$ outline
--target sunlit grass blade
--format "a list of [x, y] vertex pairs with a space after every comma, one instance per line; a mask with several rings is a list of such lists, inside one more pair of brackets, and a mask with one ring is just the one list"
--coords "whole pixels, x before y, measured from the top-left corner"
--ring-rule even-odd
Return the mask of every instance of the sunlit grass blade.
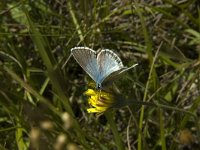
[[[150, 70], [148, 78], [146, 85], [145, 92], [144, 91], [143, 101], [146, 101], [147, 99], [149, 85], [150, 81], [154, 81], [151, 83], [153, 84], [154, 90], [156, 90], [157, 84], [157, 75], [154, 66], [155, 60], [157, 57], [160, 46], [158, 49], [156, 53], [157, 54], [153, 59], [152, 48], [152, 42], [149, 35], [146, 25], [145, 20], [145, 18], [142, 14], [138, 9], [139, 9], [137, 2], [135, 2], [135, 9], [140, 19], [143, 33], [145, 41], [146, 48], [146, 52], [148, 56], [150, 66]], [[138, 150], [144, 149], [142, 147], [142, 131], [143, 125], [144, 111], [145, 107], [143, 106], [142, 105], [141, 110], [139, 124], [138, 142]]]
[[[17, 128], [15, 132], [17, 145], [18, 145], [18, 149], [24, 150], [28, 148], [27, 142], [26, 144], [23, 138], [23, 129], [21, 128]], [[16, 124], [19, 125], [21, 124]]]
[[84, 40], [84, 37], [82, 31], [80, 27], [80, 24], [79, 24], [74, 11], [72, 7], [72, 3], [71, 0], [70, 0], [67, 2], [67, 6], [72, 18], [74, 24], [76, 28], [76, 32], [77, 31], [81, 42], [85, 41]]

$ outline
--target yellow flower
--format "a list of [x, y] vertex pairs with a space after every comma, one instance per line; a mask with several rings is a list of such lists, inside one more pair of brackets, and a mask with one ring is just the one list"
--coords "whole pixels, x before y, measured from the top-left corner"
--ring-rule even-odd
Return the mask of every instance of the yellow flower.
[[112, 107], [115, 103], [115, 98], [112, 94], [102, 91], [98, 90], [88, 89], [84, 94], [88, 96], [89, 96], [88, 101], [88, 102], [92, 107], [87, 109], [88, 112], [91, 113], [99, 113], [103, 112]]

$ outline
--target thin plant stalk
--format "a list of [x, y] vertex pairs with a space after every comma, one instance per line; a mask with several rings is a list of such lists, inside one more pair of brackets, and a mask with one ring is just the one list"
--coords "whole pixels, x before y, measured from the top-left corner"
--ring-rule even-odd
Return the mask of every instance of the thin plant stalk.
[[124, 150], [124, 146], [123, 146], [121, 138], [118, 131], [116, 123], [114, 121], [113, 117], [113, 113], [111, 111], [107, 111], [106, 113], [105, 111], [106, 120], [107, 118], [109, 125], [110, 123], [110, 127], [114, 136], [114, 137], [118, 150]]

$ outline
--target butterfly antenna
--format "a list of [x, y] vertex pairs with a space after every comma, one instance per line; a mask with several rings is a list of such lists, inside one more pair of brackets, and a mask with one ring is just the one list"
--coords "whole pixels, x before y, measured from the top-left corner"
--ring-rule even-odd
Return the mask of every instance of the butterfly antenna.
[[61, 69], [63, 69], [65, 67], [72, 55], [71, 53], [67, 59], [64, 64], [63, 64]]

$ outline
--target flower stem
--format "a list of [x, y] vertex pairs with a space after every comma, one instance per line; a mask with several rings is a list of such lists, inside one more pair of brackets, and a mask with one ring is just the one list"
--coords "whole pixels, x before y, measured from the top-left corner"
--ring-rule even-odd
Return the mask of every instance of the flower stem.
[[108, 124], [109, 123], [114, 136], [114, 137], [117, 147], [118, 150], [124, 150], [124, 149], [121, 138], [120, 137], [119, 133], [117, 129], [117, 127], [114, 121], [113, 117], [113, 113], [110, 111], [106, 111], [108, 112], [105, 112], [106, 119], [108, 120]]

